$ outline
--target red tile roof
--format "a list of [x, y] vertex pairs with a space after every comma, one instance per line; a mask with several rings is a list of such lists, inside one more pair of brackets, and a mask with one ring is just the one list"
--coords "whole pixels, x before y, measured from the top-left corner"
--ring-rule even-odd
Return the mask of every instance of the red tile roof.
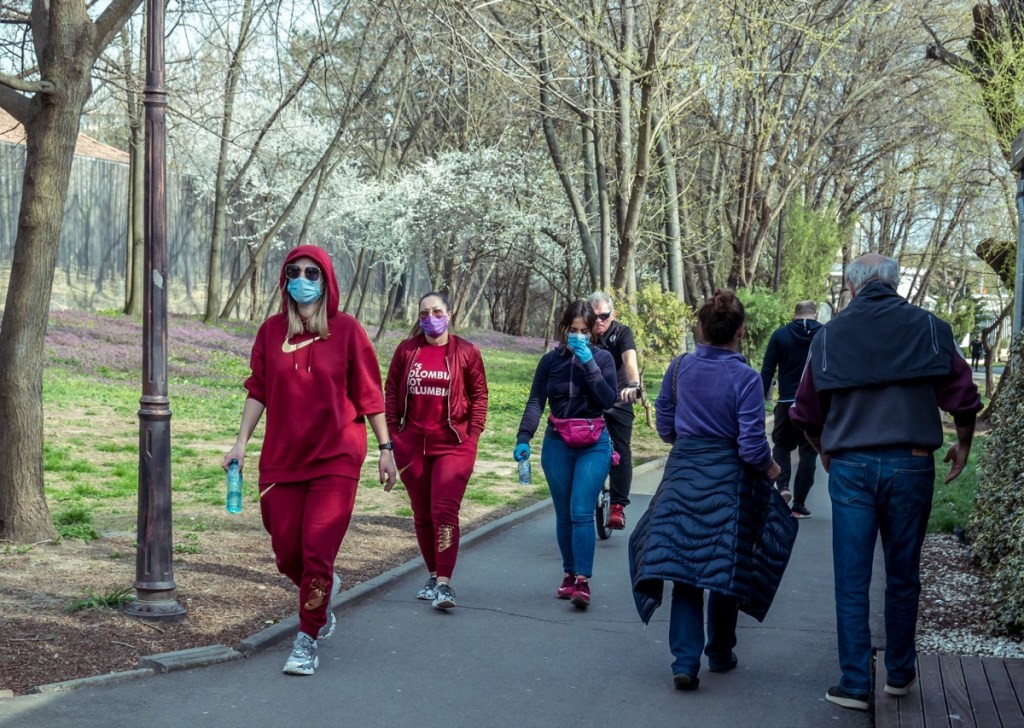
[[[75, 151], [77, 156], [127, 163], [129, 159], [128, 153], [99, 141], [83, 134], [79, 134]], [[0, 107], [0, 141], [16, 144], [25, 144], [25, 139], [24, 127]]]

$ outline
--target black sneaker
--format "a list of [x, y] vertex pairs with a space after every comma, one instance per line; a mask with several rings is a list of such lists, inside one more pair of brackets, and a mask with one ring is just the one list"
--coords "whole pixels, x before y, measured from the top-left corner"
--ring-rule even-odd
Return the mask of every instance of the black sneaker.
[[791, 491], [787, 488], [783, 487], [778, 489], [779, 493], [787, 506], [791, 503], [793, 497]]
[[869, 709], [868, 694], [856, 694], [848, 693], [837, 686], [834, 686], [829, 688], [825, 696], [826, 700], [842, 707], [857, 710], [866, 711]]
[[673, 682], [676, 689], [683, 691], [693, 691], [698, 689], [700, 681], [696, 676], [692, 676], [684, 673], [678, 673], [673, 675]]
[[901, 697], [905, 696], [909, 693], [910, 689], [916, 682], [916, 676], [906, 683], [901, 685], [889, 684], [888, 681], [884, 687], [884, 691], [888, 694], [897, 697]]
[[715, 673], [723, 673], [728, 672], [734, 669], [738, 666], [738, 659], [734, 652], [731, 652], [728, 661], [724, 663], [712, 663], [709, 658], [709, 671]]
[[812, 514], [802, 503], [794, 503], [791, 507], [792, 516], [799, 519], [806, 518], [810, 518]]

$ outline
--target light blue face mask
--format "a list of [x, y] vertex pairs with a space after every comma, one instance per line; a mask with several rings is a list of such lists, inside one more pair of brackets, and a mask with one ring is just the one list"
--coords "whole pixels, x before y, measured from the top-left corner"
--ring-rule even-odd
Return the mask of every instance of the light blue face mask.
[[571, 348], [574, 344], [579, 345], [584, 345], [589, 344], [590, 338], [589, 334], [575, 333], [567, 333], [567, 343]]
[[295, 301], [301, 305], [310, 304], [315, 302], [321, 297], [320, 284], [318, 281], [310, 281], [301, 275], [300, 277], [290, 280], [287, 285], [287, 291]]

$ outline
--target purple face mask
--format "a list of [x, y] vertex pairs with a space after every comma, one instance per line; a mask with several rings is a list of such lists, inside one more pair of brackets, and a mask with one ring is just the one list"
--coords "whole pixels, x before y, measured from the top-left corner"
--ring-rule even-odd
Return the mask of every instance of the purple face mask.
[[437, 317], [431, 315], [419, 320], [420, 326], [424, 333], [432, 337], [438, 337], [447, 331], [449, 320], [448, 315]]

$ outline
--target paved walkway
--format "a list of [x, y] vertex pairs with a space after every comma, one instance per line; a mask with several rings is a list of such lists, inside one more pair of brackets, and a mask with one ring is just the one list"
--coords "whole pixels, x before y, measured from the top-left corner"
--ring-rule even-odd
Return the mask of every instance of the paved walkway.
[[[793, 556], [772, 611], [762, 625], [741, 614], [738, 645], [739, 669], [725, 675], [702, 672], [699, 692], [685, 693], [673, 690], [667, 641], [668, 607], [661, 608], [646, 631], [635, 613], [628, 584], [625, 533], [597, 544], [592, 608], [580, 613], [553, 596], [561, 575], [551, 508], [468, 546], [461, 555], [455, 583], [460, 607], [444, 614], [413, 598], [424, 577], [417, 571], [352, 606], [340, 608], [336, 636], [320, 643], [320, 667], [314, 677], [290, 677], [279, 672], [290, 647], [290, 639], [243, 660], [62, 694], [26, 696], [0, 702], [0, 726], [87, 727], [129, 723], [149, 728], [191, 726], [411, 727], [682, 726], [701, 728], [818, 728], [825, 726], [869, 728], [870, 714], [842, 709], [823, 700], [825, 690], [837, 680], [828, 496], [820, 467], [818, 480], [807, 502], [815, 517], [802, 521]], [[634, 504], [626, 511], [632, 526], [659, 482], [660, 469], [636, 477]]]

